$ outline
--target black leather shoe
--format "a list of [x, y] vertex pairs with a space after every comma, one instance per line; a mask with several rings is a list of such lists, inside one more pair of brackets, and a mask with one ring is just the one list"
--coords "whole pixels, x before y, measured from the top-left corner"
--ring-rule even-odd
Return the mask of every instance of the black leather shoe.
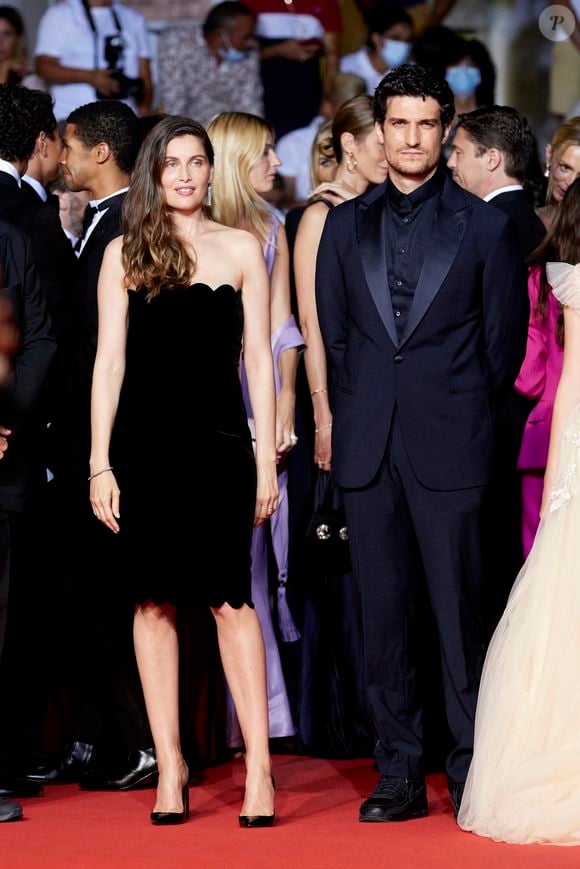
[[457, 819], [465, 787], [465, 782], [449, 782], [448, 787], [451, 799], [453, 805], [455, 818]]
[[0, 798], [6, 798], [10, 799], [14, 798], [33, 797], [42, 795], [43, 791], [42, 784], [12, 775], [0, 774]]
[[157, 786], [158, 772], [154, 748], [142, 750], [135, 750], [129, 754], [126, 768], [113, 774], [104, 772], [98, 769], [89, 769], [82, 774], [79, 780], [80, 787], [89, 790], [127, 790], [138, 789]]
[[359, 821], [364, 822], [382, 822], [403, 821], [426, 816], [428, 812], [425, 781], [421, 779], [412, 779], [383, 775], [375, 789], [368, 799], [363, 802], [360, 808]]
[[27, 774], [25, 778], [30, 781], [42, 783], [59, 782], [78, 782], [82, 772], [87, 770], [94, 762], [95, 756], [95, 749], [93, 745], [75, 741], [57, 764], [40, 767]]
[[22, 808], [19, 804], [2, 800], [0, 800], [0, 822], [4, 822], [20, 820], [23, 815]]

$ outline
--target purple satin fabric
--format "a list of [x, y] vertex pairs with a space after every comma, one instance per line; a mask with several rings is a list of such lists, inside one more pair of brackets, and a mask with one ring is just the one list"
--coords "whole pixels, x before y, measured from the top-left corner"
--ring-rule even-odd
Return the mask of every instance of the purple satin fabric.
[[[266, 525], [254, 529], [252, 544], [252, 596], [262, 629], [266, 652], [269, 722], [270, 739], [295, 735], [295, 731], [285, 684], [277, 641], [272, 620], [269, 595]], [[288, 516], [287, 469], [278, 473], [279, 497], [279, 507], [269, 520], [272, 544], [278, 571], [277, 607], [280, 635], [284, 642], [293, 642], [301, 637], [295, 625], [286, 600], [286, 586], [288, 562]], [[292, 314], [271, 336], [276, 396], [280, 393], [281, 383], [279, 367], [280, 356], [286, 349], [303, 347], [304, 341]], [[228, 691], [227, 740], [229, 746], [241, 746], [243, 742], [230, 693]], [[275, 243], [278, 229], [278, 219], [273, 215], [270, 236], [264, 248], [264, 255], [270, 277], [274, 266], [276, 251]], [[248, 418], [253, 419], [246, 373], [242, 360], [240, 367], [242, 390]]]

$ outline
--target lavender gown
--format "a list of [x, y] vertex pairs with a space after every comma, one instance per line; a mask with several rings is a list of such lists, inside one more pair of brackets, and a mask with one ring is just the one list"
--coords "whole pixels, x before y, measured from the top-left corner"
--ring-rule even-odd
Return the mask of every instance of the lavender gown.
[[[261, 624], [266, 652], [269, 725], [270, 738], [290, 737], [296, 733], [292, 718], [272, 616], [270, 601], [268, 574], [267, 523], [253, 531], [251, 552], [252, 564], [252, 598]], [[283, 641], [291, 642], [299, 639], [300, 635], [295, 627], [286, 602], [286, 586], [288, 555], [288, 514], [287, 469], [278, 473], [279, 495], [279, 506], [269, 521], [270, 530], [278, 575], [277, 606], [280, 635]], [[293, 316], [290, 316], [271, 337], [275, 379], [276, 395], [281, 391], [279, 367], [280, 356], [285, 350], [303, 345], [303, 339]], [[235, 747], [242, 746], [243, 742], [231, 695], [228, 690], [227, 729], [227, 741], [229, 746]], [[263, 250], [270, 278], [275, 263], [278, 220], [273, 213], [270, 234]], [[246, 376], [242, 361], [241, 370], [242, 390], [251, 430], [253, 428], [253, 418]]]

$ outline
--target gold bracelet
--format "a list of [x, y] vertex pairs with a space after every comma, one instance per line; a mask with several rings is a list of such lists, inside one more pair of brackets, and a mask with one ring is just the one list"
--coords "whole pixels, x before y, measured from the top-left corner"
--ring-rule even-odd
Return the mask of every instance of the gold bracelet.
[[319, 433], [321, 431], [332, 427], [332, 422], [331, 422], [327, 424], [319, 427], [320, 428], [315, 428], [315, 433]]
[[86, 478], [90, 481], [95, 477], [99, 475], [108, 471], [112, 471], [114, 467], [110, 466], [109, 466], [102, 468], [90, 474], [88, 478]]
[[318, 388], [310, 392], [311, 396], [313, 396], [317, 394], [324, 393], [328, 391], [326, 387], [322, 388]]

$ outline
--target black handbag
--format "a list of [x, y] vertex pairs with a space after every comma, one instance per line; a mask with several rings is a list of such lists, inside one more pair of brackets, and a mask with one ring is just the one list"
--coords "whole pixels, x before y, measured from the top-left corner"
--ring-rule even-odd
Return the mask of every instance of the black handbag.
[[339, 576], [350, 572], [351, 565], [346, 517], [341, 492], [335, 484], [330, 472], [319, 470], [314, 493], [314, 509], [306, 533], [306, 540], [310, 564], [314, 572], [326, 576]]

